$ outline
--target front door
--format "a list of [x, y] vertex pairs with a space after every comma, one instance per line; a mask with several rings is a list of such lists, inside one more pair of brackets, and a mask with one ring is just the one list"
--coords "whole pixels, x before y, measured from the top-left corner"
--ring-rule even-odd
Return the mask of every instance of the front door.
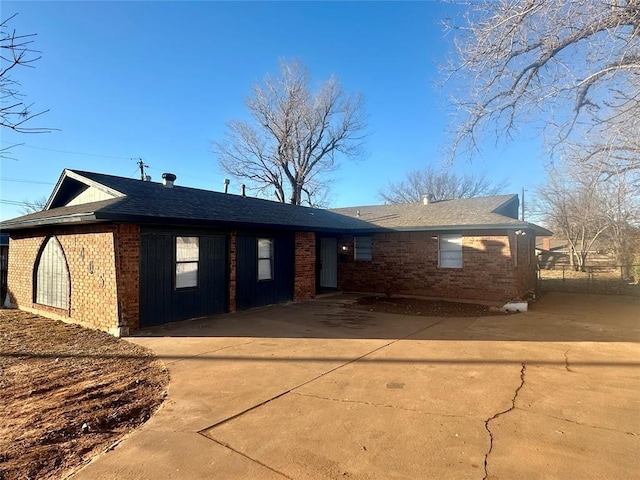
[[320, 238], [320, 287], [325, 288], [337, 288], [337, 238]]

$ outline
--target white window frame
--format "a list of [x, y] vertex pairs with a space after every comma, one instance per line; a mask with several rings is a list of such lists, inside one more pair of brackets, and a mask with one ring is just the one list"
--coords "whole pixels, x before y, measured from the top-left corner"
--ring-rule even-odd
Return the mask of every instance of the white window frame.
[[[269, 281], [274, 279], [274, 239], [263, 237], [257, 239], [257, 281]], [[268, 268], [264, 269], [266, 265]]]
[[69, 271], [65, 255], [60, 242], [54, 237], [49, 237], [43, 246], [35, 266], [35, 292], [34, 299], [35, 303], [65, 310], [69, 309], [70, 286]]
[[438, 264], [440, 268], [463, 268], [462, 234], [447, 234], [438, 236]]
[[[175, 236], [175, 268], [174, 272], [175, 282], [175, 289], [178, 290], [193, 288], [197, 288], [199, 284], [199, 243], [200, 238], [196, 236]], [[185, 248], [180, 248], [181, 245]]]
[[373, 254], [373, 236], [355, 236], [354, 239], [354, 259], [357, 260], [369, 261], [372, 260]]

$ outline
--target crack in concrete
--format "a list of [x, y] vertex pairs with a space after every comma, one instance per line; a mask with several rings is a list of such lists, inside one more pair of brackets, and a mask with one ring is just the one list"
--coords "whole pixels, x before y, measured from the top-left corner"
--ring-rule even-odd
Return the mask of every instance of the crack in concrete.
[[525, 382], [526, 365], [523, 362], [520, 373], [520, 385], [516, 388], [513, 396], [511, 400], [511, 406], [505, 410], [497, 413], [485, 421], [484, 426], [489, 435], [490, 439], [489, 449], [485, 455], [484, 462], [484, 475], [483, 480], [487, 480], [488, 476], [488, 458], [492, 451], [494, 439], [493, 433], [489, 426], [490, 422], [515, 409], [515, 405], [516, 399]]
[[405, 411], [418, 413], [426, 415], [435, 416], [455, 418], [470, 418], [469, 416], [449, 414], [430, 412], [428, 412], [417, 409], [408, 408], [390, 404], [383, 404], [368, 402], [360, 400], [352, 400], [319, 396], [320, 395], [307, 394], [296, 392], [292, 392], [292, 394], [305, 397], [337, 402], [357, 404], [375, 407], [391, 408]]
[[570, 368], [569, 360], [568, 358], [568, 354], [571, 349], [571, 347], [570, 345], [564, 353], [565, 367], [566, 371], [573, 373], [575, 373], [575, 371]]
[[590, 428], [603, 430], [628, 435], [635, 436], [639, 436], [639, 434], [634, 432], [620, 430], [612, 428], [605, 427], [594, 425], [582, 423], [573, 420], [544, 413], [539, 411], [527, 409], [516, 407], [516, 409], [524, 412], [531, 413], [562, 421], [576, 425], [585, 427]]
[[214, 442], [251, 461], [279, 475], [289, 480], [293, 480], [293, 478], [280, 471], [279, 471], [260, 461], [256, 459], [251, 457], [243, 452], [236, 449], [227, 443], [205, 435], [199, 431], [198, 433], [203, 436], [209, 440]]

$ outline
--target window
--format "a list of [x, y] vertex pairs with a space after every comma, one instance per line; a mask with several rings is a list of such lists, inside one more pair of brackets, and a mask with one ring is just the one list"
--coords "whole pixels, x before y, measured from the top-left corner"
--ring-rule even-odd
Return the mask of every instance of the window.
[[62, 309], [68, 309], [69, 305], [69, 289], [70, 291], [68, 266], [61, 246], [57, 239], [52, 237], [48, 239], [41, 252], [36, 269], [36, 286], [35, 302], [39, 304], [46, 305]]
[[365, 237], [354, 237], [354, 258], [357, 260], [372, 260], [372, 237], [369, 236]]
[[194, 287], [198, 286], [199, 243], [199, 237], [176, 237], [176, 261], [175, 288], [178, 289]]
[[273, 280], [273, 239], [259, 238], [257, 242], [258, 270], [258, 280]]
[[462, 260], [462, 235], [458, 234], [451, 235], [441, 235], [439, 238], [439, 266], [445, 268], [462, 268], [463, 263]]

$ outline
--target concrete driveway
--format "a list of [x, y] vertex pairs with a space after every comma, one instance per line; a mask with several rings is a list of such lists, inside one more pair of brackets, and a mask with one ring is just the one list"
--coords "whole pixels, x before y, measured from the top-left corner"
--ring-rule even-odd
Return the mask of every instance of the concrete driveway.
[[640, 477], [640, 298], [549, 294], [526, 313], [505, 317], [443, 318], [391, 315], [348, 309], [343, 306], [355, 297], [344, 295], [179, 323], [143, 332], [131, 341], [152, 349], [167, 365], [171, 378], [167, 400], [151, 420], [73, 477], [79, 479], [346, 479], [631, 479]]

